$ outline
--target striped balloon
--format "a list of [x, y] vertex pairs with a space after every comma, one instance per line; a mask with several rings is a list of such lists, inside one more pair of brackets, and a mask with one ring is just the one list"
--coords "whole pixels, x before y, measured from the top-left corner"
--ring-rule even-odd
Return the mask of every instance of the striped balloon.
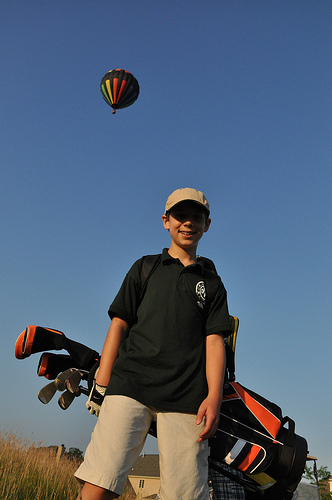
[[129, 106], [135, 102], [139, 94], [139, 84], [135, 77], [128, 71], [121, 69], [116, 69], [110, 71], [105, 74], [101, 81], [100, 87], [101, 89], [102, 95], [107, 104], [113, 108], [112, 113], [116, 113], [116, 109], [121, 109]]

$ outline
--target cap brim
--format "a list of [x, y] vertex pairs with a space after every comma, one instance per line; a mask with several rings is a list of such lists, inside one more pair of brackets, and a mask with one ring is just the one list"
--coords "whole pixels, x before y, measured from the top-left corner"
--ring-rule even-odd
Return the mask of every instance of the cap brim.
[[189, 199], [184, 199], [176, 203], [171, 207], [165, 211], [165, 215], [168, 213], [177, 206], [182, 203], [187, 201], [193, 203], [197, 205], [204, 210], [207, 214], [208, 215], [210, 215], [210, 210], [208, 209], [203, 205], [199, 202], [195, 200]]

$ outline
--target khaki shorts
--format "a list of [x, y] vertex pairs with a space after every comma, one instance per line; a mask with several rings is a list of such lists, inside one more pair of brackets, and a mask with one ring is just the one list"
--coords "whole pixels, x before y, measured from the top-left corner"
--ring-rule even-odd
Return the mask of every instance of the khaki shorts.
[[208, 484], [208, 445], [207, 441], [198, 444], [198, 437], [204, 426], [204, 422], [200, 425], [196, 425], [196, 415], [188, 414], [155, 411], [130, 398], [123, 396], [106, 396], [102, 405], [100, 414], [85, 454], [84, 461], [76, 472], [75, 477], [81, 481], [91, 483], [121, 495], [124, 489], [128, 475], [135, 461], [141, 452], [145, 442], [151, 422], [155, 420], [157, 424], [161, 487], [159, 500], [208, 500], [209, 495]]

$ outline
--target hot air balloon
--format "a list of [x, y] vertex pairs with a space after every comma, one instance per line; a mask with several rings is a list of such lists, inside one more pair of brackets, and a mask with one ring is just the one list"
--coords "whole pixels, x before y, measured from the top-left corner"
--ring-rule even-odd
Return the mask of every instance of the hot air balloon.
[[135, 77], [128, 71], [121, 69], [116, 69], [110, 71], [105, 74], [101, 81], [100, 87], [101, 89], [102, 95], [107, 104], [113, 108], [112, 114], [116, 113], [116, 109], [121, 109], [129, 106], [135, 102], [139, 94], [139, 84]]

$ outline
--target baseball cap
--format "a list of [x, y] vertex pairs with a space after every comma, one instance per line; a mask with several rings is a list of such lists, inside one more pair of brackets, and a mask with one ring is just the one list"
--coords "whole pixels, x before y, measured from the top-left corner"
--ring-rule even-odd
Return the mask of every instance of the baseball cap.
[[192, 188], [181, 188], [176, 190], [168, 197], [165, 208], [165, 214], [173, 208], [178, 204], [184, 201], [190, 201], [194, 202], [198, 204], [206, 211], [209, 216], [210, 213], [209, 204], [205, 196], [202, 192]]

